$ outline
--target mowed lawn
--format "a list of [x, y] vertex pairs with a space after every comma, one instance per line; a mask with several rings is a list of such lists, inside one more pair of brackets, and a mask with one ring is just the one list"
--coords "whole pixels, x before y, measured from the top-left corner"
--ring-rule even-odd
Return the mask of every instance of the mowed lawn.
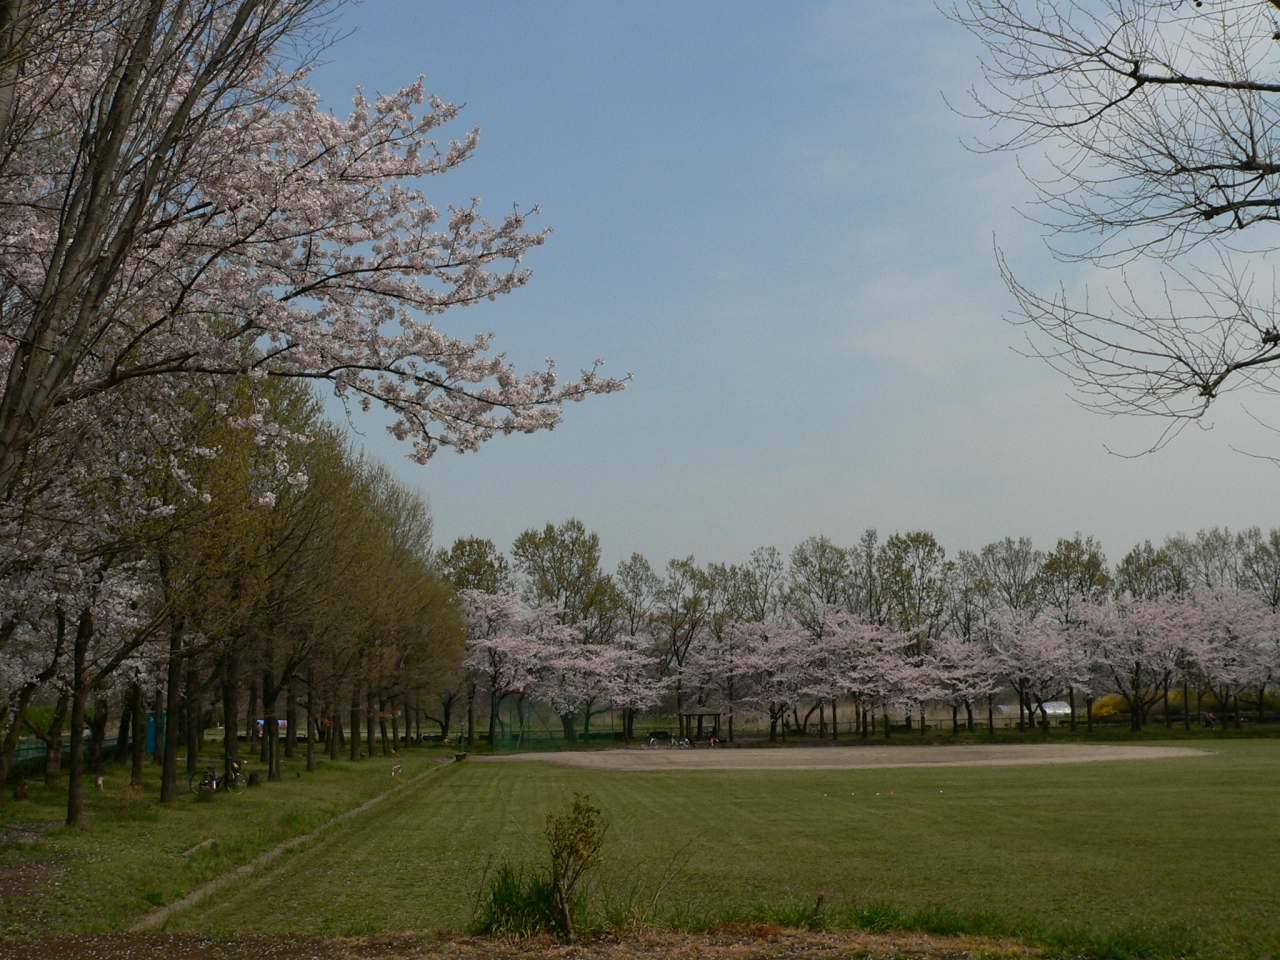
[[298, 853], [171, 920], [170, 927], [213, 932], [280, 931], [352, 933], [465, 927], [486, 875], [500, 860], [531, 861], [540, 856], [542, 819], [578, 790], [589, 792], [612, 824], [597, 901], [655, 911], [657, 918], [691, 924], [747, 914], [763, 906], [814, 902], [820, 894], [827, 904], [886, 902], [908, 909], [937, 904], [1010, 930], [1189, 934], [1203, 955], [1258, 956], [1280, 950], [1280, 740], [1214, 743], [1208, 756], [1066, 765], [885, 769], [833, 771], [596, 772], [538, 762], [462, 763], [442, 769], [405, 794], [333, 833], [324, 843]]

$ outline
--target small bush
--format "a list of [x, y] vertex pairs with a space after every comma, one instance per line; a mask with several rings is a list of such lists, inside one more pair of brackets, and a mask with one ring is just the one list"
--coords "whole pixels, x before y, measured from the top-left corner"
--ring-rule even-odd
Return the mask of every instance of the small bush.
[[591, 795], [575, 792], [573, 802], [567, 814], [547, 814], [545, 833], [550, 851], [550, 872], [549, 877], [554, 899], [556, 930], [562, 937], [571, 938], [574, 932], [574, 912], [580, 897], [578, 886], [586, 872], [599, 864], [606, 830], [600, 819], [601, 811], [589, 803]]
[[496, 870], [471, 924], [471, 932], [483, 935], [528, 937], [557, 930], [555, 895], [549, 876], [543, 872], [503, 863]]

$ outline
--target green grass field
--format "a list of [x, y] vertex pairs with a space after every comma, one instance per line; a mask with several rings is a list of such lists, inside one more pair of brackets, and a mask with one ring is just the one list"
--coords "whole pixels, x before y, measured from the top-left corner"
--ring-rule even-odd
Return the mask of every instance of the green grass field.
[[[0, 828], [14, 822], [50, 825], [33, 847], [0, 849], [0, 936], [118, 930], [154, 907], [171, 902], [199, 884], [253, 858], [285, 840], [302, 834], [393, 786], [388, 772], [395, 759], [379, 759], [358, 764], [321, 762], [316, 773], [306, 774], [303, 760], [285, 761], [283, 782], [266, 784], [238, 796], [218, 795], [203, 803], [189, 793], [167, 808], [158, 804], [159, 769], [148, 763], [144, 788], [135, 792], [127, 788], [128, 771], [123, 767], [107, 766], [103, 793], [95, 791], [91, 779], [86, 789], [87, 827], [79, 831], [59, 826], [65, 815], [66, 789], [51, 790], [32, 784], [29, 800], [0, 806]], [[424, 751], [403, 758], [405, 774], [410, 776], [435, 764]], [[218, 845], [184, 858], [183, 852], [210, 838]], [[249, 769], [264, 769], [254, 762]]]
[[[542, 819], [578, 790], [590, 792], [611, 823], [604, 865], [594, 878], [593, 923], [636, 921], [696, 928], [744, 918], [806, 923], [820, 894], [824, 899], [823, 922], [831, 926], [892, 927], [1019, 937], [1050, 945], [1060, 953], [1126, 957], [1258, 957], [1280, 954], [1280, 816], [1280, 739], [1196, 737], [1210, 756], [1068, 765], [794, 771], [603, 772], [533, 762], [448, 764], [373, 809], [170, 920], [169, 928], [237, 935], [255, 931], [344, 934], [466, 928], [488, 876], [500, 862], [534, 863], [542, 856]], [[111, 768], [104, 793], [89, 792], [89, 825], [82, 831], [53, 827], [32, 847], [0, 849], [0, 935], [123, 929], [147, 911], [390, 788], [390, 759], [325, 764], [313, 775], [287, 764], [284, 782], [203, 803], [189, 796], [169, 808], [155, 803], [156, 783], [137, 793], [123, 789], [123, 770]], [[31, 800], [0, 806], [0, 822], [58, 821], [66, 793], [33, 787]], [[429, 769], [445, 748], [407, 751], [401, 758], [408, 776]], [[182, 852], [211, 837], [218, 848], [183, 857]]]
[[313, 848], [291, 855], [262, 874], [173, 919], [175, 928], [219, 932], [254, 930], [348, 933], [465, 927], [486, 874], [501, 860], [530, 861], [539, 856], [541, 819], [578, 789], [590, 792], [612, 822], [607, 860], [597, 879], [597, 911], [617, 917], [627, 912], [689, 927], [749, 916], [777, 916], [825, 897], [828, 922], [855, 921], [850, 905], [889, 904], [905, 912], [896, 921], [928, 927], [1025, 936], [1069, 948], [1124, 954], [1260, 956], [1280, 951], [1280, 740], [1219, 741], [1212, 756], [1072, 765], [830, 771], [731, 771], [664, 773], [609, 773], [559, 767], [539, 762], [453, 765]]

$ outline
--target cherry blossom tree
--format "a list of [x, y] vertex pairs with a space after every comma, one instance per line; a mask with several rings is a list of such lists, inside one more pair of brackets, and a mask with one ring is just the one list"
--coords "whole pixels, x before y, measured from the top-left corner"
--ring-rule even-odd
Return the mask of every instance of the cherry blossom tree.
[[1150, 708], [1159, 698], [1165, 686], [1177, 669], [1175, 658], [1180, 621], [1180, 606], [1165, 600], [1143, 600], [1122, 596], [1108, 605], [1078, 604], [1077, 617], [1090, 634], [1098, 666], [1115, 690], [1125, 701], [1130, 711], [1132, 729], [1139, 732]]
[[[441, 212], [416, 183], [451, 170], [476, 150], [478, 131], [439, 147], [435, 131], [458, 116], [457, 108], [426, 94], [421, 81], [373, 101], [358, 93], [347, 119], [324, 110], [306, 83], [307, 65], [334, 5], [322, 0], [151, 0], [80, 4], [76, 26], [31, 43], [0, 42], [0, 60], [11, 79], [0, 87], [9, 108], [0, 129], [0, 205], [6, 228], [0, 239], [0, 369], [0, 496], [7, 504], [42, 453], [65, 448], [87, 403], [144, 379], [158, 403], [220, 379], [285, 377], [328, 382], [345, 402], [383, 405], [393, 415], [392, 434], [413, 444], [412, 458], [425, 463], [441, 446], [468, 452], [499, 433], [532, 432], [556, 426], [564, 403], [623, 387], [588, 368], [576, 381], [561, 383], [553, 367], [523, 376], [490, 350], [488, 335], [464, 339], [441, 333], [429, 319], [448, 309], [498, 297], [528, 282], [523, 255], [546, 240], [517, 209], [490, 223], [473, 203]], [[253, 415], [245, 427], [269, 433], [270, 416]]]

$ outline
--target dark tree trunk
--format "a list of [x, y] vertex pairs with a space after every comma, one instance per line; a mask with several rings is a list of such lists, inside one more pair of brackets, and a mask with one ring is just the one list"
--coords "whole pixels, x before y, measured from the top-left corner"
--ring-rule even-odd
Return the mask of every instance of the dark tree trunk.
[[276, 681], [273, 672], [271, 647], [268, 647], [265, 664], [263, 671], [264, 746], [264, 759], [268, 765], [268, 781], [278, 781], [282, 780], [281, 761], [281, 751], [278, 706], [279, 698], [282, 692], [282, 684]]
[[969, 733], [973, 733], [975, 729], [975, 723], [974, 719], [973, 706], [971, 701], [967, 700], [965, 702], [965, 707], [967, 719], [966, 728]]
[[959, 704], [952, 704], [953, 736], [958, 736], [960, 731], [959, 716]]
[[296, 694], [294, 680], [290, 679], [285, 689], [286, 703], [286, 736], [284, 748], [284, 758], [292, 759], [295, 754], [298, 722], [296, 704]]
[[203, 733], [201, 713], [202, 688], [201, 690], [198, 666], [193, 662], [188, 666], [186, 684], [185, 709], [184, 713], [187, 750], [186, 769], [188, 773], [194, 773], [198, 768]]
[[360, 692], [358, 684], [353, 684], [351, 693], [350, 714], [351, 733], [350, 738], [350, 760], [355, 761], [361, 760], [360, 726]]
[[474, 739], [474, 715], [475, 685], [470, 683], [468, 687], [467, 708], [467, 725], [463, 740], [464, 753], [469, 748]]
[[258, 742], [259, 732], [257, 723], [258, 715], [258, 684], [257, 679], [250, 670], [249, 696], [246, 719], [246, 732], [247, 748], [251, 751]]
[[88, 696], [91, 691], [91, 681], [87, 672], [87, 656], [94, 629], [91, 611], [86, 607], [80, 614], [73, 650], [73, 690], [71, 712], [69, 782], [66, 824], [75, 826], [83, 819], [83, 783], [85, 770], [84, 737]]
[[389, 756], [391, 751], [389, 748], [387, 725], [387, 700], [381, 697], [378, 702], [378, 718], [379, 732], [383, 756]]
[[238, 716], [239, 712], [238, 695], [238, 656], [233, 647], [222, 663], [222, 691], [224, 722], [223, 727], [223, 782], [231, 783], [233, 766], [238, 759]]
[[165, 748], [162, 769], [161, 802], [171, 802], [177, 799], [177, 753], [179, 734], [177, 719], [181, 705], [182, 657], [181, 640], [181, 625], [176, 621], [171, 625], [170, 638], [164, 735]]
[[1189, 693], [1187, 681], [1184, 679], [1182, 686], [1183, 709], [1184, 729], [1191, 730]]
[[27, 706], [38, 685], [30, 682], [19, 691], [14, 708], [12, 723], [7, 732], [0, 753], [0, 805], [4, 802], [4, 786], [8, 780], [12, 765], [12, 759], [18, 746], [25, 719]]
[[891, 738], [891, 727], [890, 718], [887, 709], [886, 709], [883, 716], [884, 734], [886, 739]]
[[146, 744], [146, 717], [144, 693], [140, 682], [133, 683], [132, 712], [133, 741], [131, 745], [132, 759], [130, 785], [138, 789], [142, 786]]
[[317, 769], [315, 744], [316, 736], [316, 728], [314, 704], [314, 675], [309, 671], [307, 681], [306, 709], [307, 721], [306, 764], [308, 772], [313, 772]]
[[837, 698], [833, 698], [831, 702], [832, 710], [832, 739], [833, 741], [838, 739], [838, 727], [837, 704]]
[[1094, 701], [1093, 697], [1086, 697], [1086, 711], [1087, 733], [1093, 733], [1092, 707]]
[[70, 694], [64, 693], [59, 697], [48, 730], [47, 736], [41, 735], [47, 748], [44, 778], [46, 788], [53, 789], [57, 788], [60, 782], [64, 736], [63, 727], [67, 717], [67, 711], [70, 704]]
[[366, 693], [366, 704], [365, 725], [368, 757], [372, 759], [375, 755], [376, 733], [376, 716], [375, 699], [371, 690]]
[[153, 763], [158, 764], [163, 768], [164, 750], [164, 695], [161, 687], [157, 686], [154, 697], [153, 703], [154, 723], [155, 727], [154, 734], [154, 742]]
[[114, 759], [116, 764], [123, 765], [128, 760], [130, 735], [133, 728], [133, 700], [136, 695], [136, 688], [132, 686], [122, 699], [120, 721], [119, 725]]
[[989, 735], [994, 736], [994, 711], [993, 696], [988, 696], [988, 729]]

